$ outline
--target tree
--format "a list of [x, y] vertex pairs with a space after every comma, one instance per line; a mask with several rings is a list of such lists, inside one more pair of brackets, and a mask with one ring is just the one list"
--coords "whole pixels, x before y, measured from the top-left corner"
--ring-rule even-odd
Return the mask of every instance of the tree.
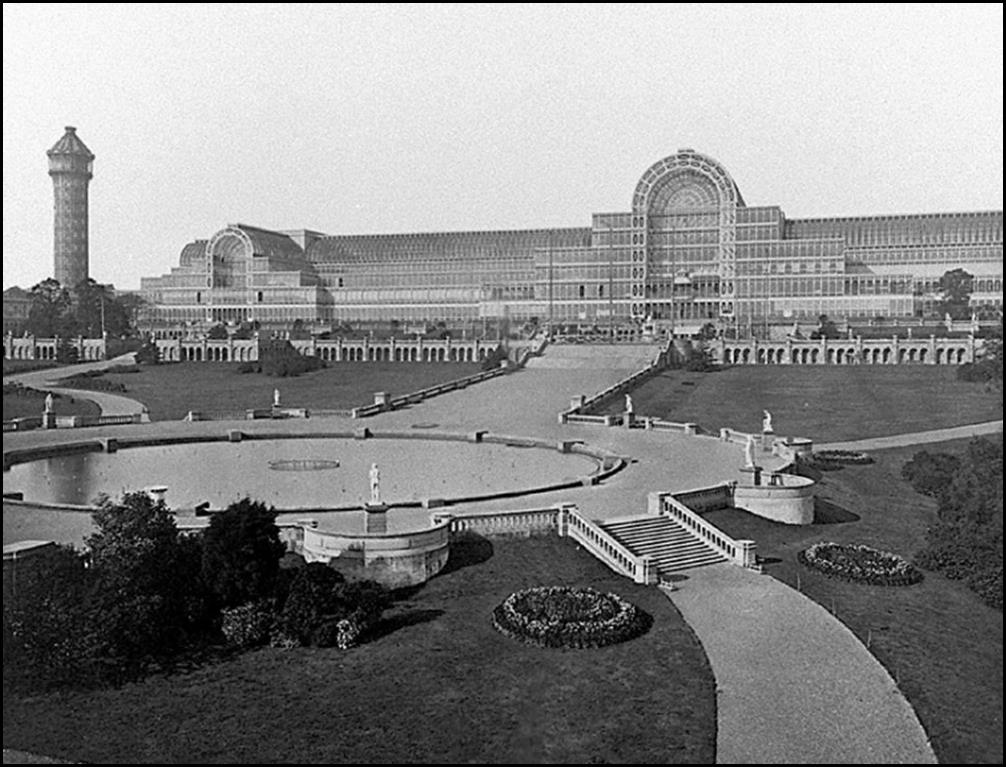
[[57, 336], [73, 335], [72, 319], [70, 319], [71, 299], [69, 292], [55, 279], [49, 278], [32, 287], [27, 327], [28, 332], [36, 337], [51, 338]]
[[285, 552], [275, 523], [276, 513], [274, 509], [246, 498], [229, 506], [226, 510], [211, 517], [209, 528], [204, 532], [201, 569], [204, 581], [215, 597], [219, 605], [225, 608], [272, 596], [275, 587], [280, 562]]
[[840, 333], [834, 321], [830, 320], [826, 314], [821, 314], [818, 319], [818, 328], [810, 334], [811, 339], [835, 339], [840, 337]]
[[971, 293], [973, 289], [973, 276], [961, 267], [947, 272], [940, 278], [938, 289], [941, 297], [941, 309], [945, 314], [949, 314], [952, 319], [967, 319], [970, 315], [969, 305]]
[[210, 328], [207, 334], [207, 338], [214, 340], [226, 340], [229, 336], [227, 329], [223, 324], [217, 324]]
[[106, 334], [116, 338], [126, 334], [130, 331], [129, 319], [123, 306], [117, 301], [111, 288], [89, 278], [75, 286], [72, 298], [72, 312], [75, 334], [91, 338], [99, 338]]
[[191, 582], [198, 574], [185, 571], [186, 557], [180, 544], [175, 522], [162, 501], [154, 501], [146, 492], [127, 493], [118, 504], [105, 497], [92, 516], [97, 532], [85, 539], [91, 562], [92, 592], [89, 603], [103, 656], [115, 662], [128, 665], [139, 662], [148, 655], [162, 655], [178, 647], [188, 626], [188, 603], [194, 589], [198, 594], [198, 585]]

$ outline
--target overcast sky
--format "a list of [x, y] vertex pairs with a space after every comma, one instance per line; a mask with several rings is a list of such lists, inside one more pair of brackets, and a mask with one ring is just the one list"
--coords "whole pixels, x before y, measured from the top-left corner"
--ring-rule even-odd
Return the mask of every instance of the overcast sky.
[[90, 267], [93, 278], [124, 288], [138, 288], [140, 277], [168, 272], [184, 244], [236, 221], [276, 229], [311, 228], [331, 234], [587, 226], [592, 212], [628, 210], [634, 186], [648, 165], [687, 146], [722, 161], [750, 205], [779, 205], [791, 217], [1002, 209], [1003, 188], [1003, 5], [849, 6], [250, 6], [3, 5], [3, 284], [28, 287], [52, 274], [52, 191], [45, 153], [71, 124], [97, 157], [90, 192]]

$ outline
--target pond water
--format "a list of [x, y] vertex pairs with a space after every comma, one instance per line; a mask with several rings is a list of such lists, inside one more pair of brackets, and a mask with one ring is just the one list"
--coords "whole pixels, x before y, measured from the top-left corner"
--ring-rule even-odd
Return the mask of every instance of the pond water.
[[370, 498], [369, 468], [376, 462], [380, 468], [381, 500], [389, 504], [433, 498], [452, 498], [500, 491], [527, 489], [588, 474], [596, 465], [593, 458], [547, 450], [493, 444], [422, 440], [287, 439], [183, 444], [123, 449], [116, 453], [82, 453], [17, 464], [4, 474], [4, 492], [23, 491], [25, 500], [59, 504], [92, 504], [102, 493], [116, 499], [126, 492], [166, 486], [165, 501], [170, 508], [187, 509], [206, 502], [218, 509], [247, 496], [282, 509], [314, 509], [361, 505]]

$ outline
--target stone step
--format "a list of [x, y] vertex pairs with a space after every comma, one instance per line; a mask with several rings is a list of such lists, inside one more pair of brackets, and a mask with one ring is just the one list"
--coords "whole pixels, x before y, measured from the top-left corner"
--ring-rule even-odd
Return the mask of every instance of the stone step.
[[655, 561], [659, 573], [671, 573], [725, 561], [726, 557], [715, 550], [688, 530], [667, 517], [618, 520], [600, 525], [638, 556], [651, 556]]

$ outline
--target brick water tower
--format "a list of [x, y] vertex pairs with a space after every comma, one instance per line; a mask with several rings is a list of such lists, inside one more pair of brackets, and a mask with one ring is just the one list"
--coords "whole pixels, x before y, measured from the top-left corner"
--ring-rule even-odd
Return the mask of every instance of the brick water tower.
[[64, 135], [47, 153], [49, 160], [49, 174], [52, 178], [54, 189], [54, 277], [63, 287], [72, 289], [89, 277], [88, 224], [88, 184], [91, 179], [94, 156], [77, 135], [75, 127], [67, 126]]

